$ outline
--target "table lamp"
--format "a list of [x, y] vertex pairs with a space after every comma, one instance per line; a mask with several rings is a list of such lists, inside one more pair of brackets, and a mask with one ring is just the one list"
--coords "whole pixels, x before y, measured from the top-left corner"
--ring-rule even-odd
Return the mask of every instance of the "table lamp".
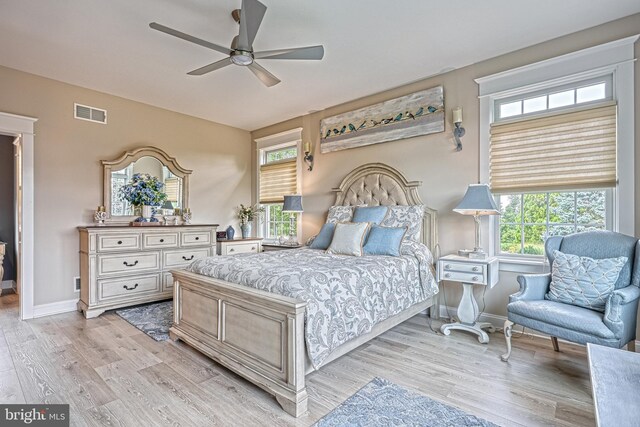
[[290, 214], [290, 224], [289, 239], [288, 244], [292, 246], [296, 246], [298, 244], [297, 239], [297, 230], [294, 230], [294, 215], [303, 212], [302, 201], [302, 195], [284, 195], [284, 202], [282, 212]]
[[496, 215], [500, 214], [498, 208], [487, 184], [470, 184], [463, 198], [453, 211], [465, 215], [473, 215], [475, 223], [475, 248], [472, 250], [462, 250], [458, 252], [460, 255], [475, 259], [485, 259], [487, 255], [481, 246], [480, 225], [479, 216], [490, 215]]

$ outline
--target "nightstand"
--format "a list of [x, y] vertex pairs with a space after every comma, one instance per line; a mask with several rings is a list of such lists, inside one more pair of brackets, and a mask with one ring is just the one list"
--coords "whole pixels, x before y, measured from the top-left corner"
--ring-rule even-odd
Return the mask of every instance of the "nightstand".
[[479, 311], [477, 303], [473, 294], [473, 285], [479, 285], [491, 288], [498, 282], [499, 272], [499, 263], [497, 258], [491, 257], [484, 259], [472, 259], [455, 255], [449, 255], [439, 258], [437, 268], [437, 280], [459, 282], [463, 284], [463, 294], [457, 310], [458, 322], [441, 325], [441, 332], [446, 335], [450, 335], [450, 330], [455, 329], [463, 330], [477, 334], [479, 342], [485, 344], [489, 342], [489, 337], [484, 329], [494, 332], [493, 326], [486, 322], [478, 322]]
[[266, 244], [262, 244], [263, 251], [275, 251], [292, 249], [296, 249], [304, 247], [305, 246], [300, 244], [296, 245], [286, 245], [274, 243], [264, 243]]
[[261, 252], [261, 244], [262, 238], [247, 238], [234, 239], [230, 240], [222, 239], [217, 241], [217, 255], [232, 255], [242, 253], [257, 253]]

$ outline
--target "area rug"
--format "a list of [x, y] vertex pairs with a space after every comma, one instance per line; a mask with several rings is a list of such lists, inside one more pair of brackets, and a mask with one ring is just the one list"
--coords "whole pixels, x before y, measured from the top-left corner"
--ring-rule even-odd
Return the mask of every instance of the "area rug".
[[165, 301], [163, 302], [143, 305], [125, 309], [117, 310], [115, 313], [152, 338], [157, 341], [164, 341], [169, 339], [168, 332], [173, 320], [173, 301]]
[[429, 398], [425, 396], [405, 389], [387, 380], [376, 377], [370, 382], [316, 423], [313, 427], [341, 427], [350, 426], [354, 427], [393, 426], [455, 427], [466, 426], [498, 427], [495, 424]]

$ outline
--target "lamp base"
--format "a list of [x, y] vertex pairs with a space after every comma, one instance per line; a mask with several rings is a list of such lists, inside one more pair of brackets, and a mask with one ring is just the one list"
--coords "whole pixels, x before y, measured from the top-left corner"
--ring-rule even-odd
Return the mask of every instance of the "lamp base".
[[476, 249], [472, 250], [468, 249], [460, 249], [462, 250], [458, 250], [458, 255], [463, 257], [467, 257], [471, 259], [486, 259], [488, 256], [486, 252], [484, 250], [480, 249]]

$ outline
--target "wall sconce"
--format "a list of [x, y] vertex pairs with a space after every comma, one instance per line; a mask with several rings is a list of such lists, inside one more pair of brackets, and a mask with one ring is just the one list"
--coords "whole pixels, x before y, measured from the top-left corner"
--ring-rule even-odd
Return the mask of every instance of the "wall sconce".
[[307, 165], [308, 167], [308, 171], [312, 171], [313, 169], [314, 160], [314, 156], [312, 155], [311, 144], [308, 140], [304, 144], [304, 155], [303, 159]]
[[452, 113], [454, 126], [453, 133], [456, 143], [456, 151], [462, 151], [462, 144], [460, 138], [464, 136], [466, 131], [462, 126], [462, 107], [457, 107], [453, 109]]

